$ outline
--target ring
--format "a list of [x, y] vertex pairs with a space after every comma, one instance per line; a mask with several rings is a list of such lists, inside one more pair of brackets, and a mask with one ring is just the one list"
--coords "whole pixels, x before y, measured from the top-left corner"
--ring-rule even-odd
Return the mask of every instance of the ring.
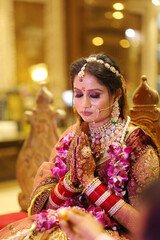
[[85, 158], [89, 158], [91, 155], [91, 148], [87, 146], [84, 146], [81, 151], [83, 157]]

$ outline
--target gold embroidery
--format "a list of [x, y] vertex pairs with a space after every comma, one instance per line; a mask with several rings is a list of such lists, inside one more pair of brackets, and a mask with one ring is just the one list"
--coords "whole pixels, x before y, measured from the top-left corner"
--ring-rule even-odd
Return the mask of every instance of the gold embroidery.
[[141, 186], [149, 184], [157, 179], [159, 175], [159, 160], [157, 155], [155, 151], [152, 146], [147, 146], [144, 153], [140, 156], [138, 161], [137, 162], [134, 167], [133, 173], [139, 185]]

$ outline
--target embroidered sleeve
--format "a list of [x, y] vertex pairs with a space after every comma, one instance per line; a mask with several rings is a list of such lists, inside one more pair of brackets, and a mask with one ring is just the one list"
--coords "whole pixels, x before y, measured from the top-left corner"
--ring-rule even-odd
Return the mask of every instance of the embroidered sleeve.
[[152, 146], [148, 145], [144, 150], [139, 152], [138, 156], [133, 153], [131, 156], [131, 161], [133, 161], [133, 163], [130, 175], [130, 180], [128, 184], [128, 189], [129, 199], [132, 206], [138, 207], [138, 199], [144, 188], [145, 187], [157, 179], [158, 179], [159, 175], [159, 160], [157, 154], [155, 150]]

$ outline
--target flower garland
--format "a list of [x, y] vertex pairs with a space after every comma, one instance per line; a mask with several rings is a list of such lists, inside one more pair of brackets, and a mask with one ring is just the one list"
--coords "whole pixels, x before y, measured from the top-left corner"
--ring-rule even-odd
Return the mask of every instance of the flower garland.
[[111, 219], [109, 217], [101, 207], [95, 207], [94, 205], [90, 205], [88, 209], [87, 209], [77, 206], [60, 207], [59, 209], [55, 210], [52, 209], [44, 210], [36, 215], [36, 217], [35, 221], [37, 225], [36, 229], [38, 230], [36, 231], [42, 232], [50, 229], [57, 226], [60, 226], [59, 213], [65, 209], [67, 211], [73, 208], [76, 208], [86, 213], [88, 213], [94, 217], [96, 221], [97, 221], [101, 222], [104, 227], [112, 227], [113, 230], [117, 230], [116, 229], [117, 224]]
[[[132, 150], [132, 148], [131, 147], [127, 147], [123, 148], [119, 143], [115, 142], [109, 146], [109, 150], [108, 150], [110, 158], [110, 160], [107, 160], [107, 166], [106, 170], [108, 178], [108, 188], [116, 195], [122, 197], [126, 194], [125, 186], [125, 182], [128, 181], [128, 177], [129, 165], [128, 159], [129, 155]], [[57, 153], [57, 155], [54, 168], [51, 169], [53, 176], [55, 176], [58, 180], [67, 173], [68, 170], [66, 164], [66, 160], [69, 148], [69, 146], [73, 138], [73, 137], [72, 133], [67, 133], [60, 141], [62, 144], [56, 147]]]
[[53, 176], [57, 178], [57, 180], [58, 180], [67, 173], [68, 169], [67, 171], [66, 160], [69, 149], [69, 146], [73, 138], [73, 137], [72, 133], [69, 133], [65, 135], [60, 141], [62, 143], [61, 145], [56, 147], [57, 153], [57, 155], [55, 163], [54, 168], [51, 169]]
[[[82, 194], [79, 195], [69, 199], [62, 204], [59, 209], [55, 210], [50, 209], [46, 210], [42, 210], [41, 212], [37, 214], [35, 220], [32, 225], [30, 229], [25, 230], [14, 235], [12, 239], [20, 240], [22, 236], [31, 236], [32, 232], [36, 230], [42, 232], [53, 228], [60, 225], [59, 219], [58, 215], [62, 208], [66, 208], [66, 210], [70, 209], [71, 207], [75, 207], [80, 209], [80, 210], [90, 214], [98, 221], [102, 223], [105, 228], [112, 228], [112, 230], [117, 230], [118, 226], [108, 215], [101, 207], [97, 207], [91, 204], [87, 209], [84, 209], [82, 201]], [[128, 174], [130, 163], [129, 165], [128, 157], [132, 150], [132, 147], [127, 147], [123, 148], [119, 143], [115, 142], [110, 145], [108, 152], [111, 160], [107, 160], [107, 166], [106, 170], [108, 178], [108, 188], [116, 195], [122, 197], [126, 194], [125, 186], [125, 182], [128, 181]], [[71, 141], [72, 141], [73, 137], [72, 133], [67, 133], [60, 141], [62, 144], [56, 148], [57, 152], [57, 155], [55, 163], [55, 167], [51, 169], [52, 173], [58, 180], [67, 173], [66, 159]]]
[[[128, 181], [128, 173], [130, 165], [128, 159], [129, 155], [132, 150], [132, 147], [122, 147], [122, 144], [115, 142], [110, 145], [108, 151], [110, 158], [107, 162], [107, 166], [106, 171], [108, 178], [108, 187], [114, 194], [123, 198], [126, 193], [125, 186], [125, 182]], [[101, 207], [95, 207], [94, 205], [90, 205], [86, 210], [83, 208], [82, 193], [69, 199], [60, 205], [60, 209], [63, 207], [67, 208], [74, 207], [78, 207], [91, 214], [95, 217], [97, 221], [99, 221], [103, 224], [105, 228], [110, 228], [110, 227], [114, 230], [116, 230], [118, 226], [108, 215]], [[56, 148], [57, 152], [57, 157], [55, 163], [55, 167], [51, 169], [52, 173], [58, 180], [67, 173], [68, 170], [66, 164], [66, 160], [70, 144], [74, 136], [70, 133], [67, 133], [60, 141], [62, 144]], [[50, 221], [50, 215], [49, 218], [47, 212], [43, 211], [37, 218], [39, 229], [43, 229], [43, 226], [47, 230], [48, 227], [56, 226], [59, 225], [57, 218], [56, 211], [54, 217], [55, 215], [54, 221]]]
[[38, 215], [37, 213], [36, 218], [35, 220], [37, 224], [37, 230], [40, 232], [44, 232], [42, 231], [48, 230], [56, 226], [59, 226], [58, 211], [53, 210], [49, 209], [50, 210], [42, 210]]
[[[71, 209], [71, 207], [63, 207], [56, 210], [51, 209], [45, 210], [43, 210], [36, 215], [35, 220], [33, 220], [33, 222], [30, 228], [19, 231], [14, 235], [13, 235], [8, 238], [3, 240], [18, 240], [34, 238], [33, 235], [37, 236], [37, 232], [41, 232], [42, 233], [45, 231], [51, 232], [54, 227], [60, 226], [60, 224], [59, 213], [61, 216], [61, 211], [67, 211]], [[92, 205], [90, 205], [90, 207], [86, 210], [83, 208], [81, 208], [76, 206], [73, 208], [76, 208], [86, 213], [88, 213], [92, 215], [95, 219], [95, 220], [100, 222], [102, 223], [104, 227], [110, 227], [114, 230], [116, 230], [116, 228], [117, 224], [111, 219], [110, 219], [101, 207], [96, 207]]]
[[123, 198], [126, 193], [125, 186], [125, 182], [128, 181], [128, 174], [130, 163], [129, 165], [128, 157], [132, 150], [132, 147], [126, 147], [123, 149], [120, 144], [118, 144], [117, 142], [112, 144], [109, 147], [109, 151], [110, 160], [107, 160], [107, 166], [106, 170], [108, 178], [108, 188], [116, 195]]
[[[46, 210], [42, 210], [42, 212], [38, 213], [36, 216], [35, 222], [37, 223], [37, 230], [40, 232], [42, 232], [50, 229], [56, 226], [60, 226], [59, 215], [60, 212], [61, 214], [61, 211], [65, 210], [67, 211], [71, 209], [71, 206], [67, 206], [69, 207], [62, 207], [56, 210], [50, 209]], [[105, 213], [101, 207], [94, 207], [92, 204], [87, 210], [78, 206], [74, 206], [74, 208], [80, 209], [82, 211], [90, 214], [98, 221], [102, 223], [104, 227], [106, 226], [105, 221], [105, 220], [109, 223], [111, 223], [111, 220], [104, 217]]]

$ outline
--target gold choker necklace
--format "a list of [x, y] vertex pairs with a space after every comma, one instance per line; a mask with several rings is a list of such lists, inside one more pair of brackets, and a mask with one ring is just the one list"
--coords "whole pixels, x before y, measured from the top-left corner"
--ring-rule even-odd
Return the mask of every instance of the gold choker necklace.
[[116, 142], [122, 144], [123, 141], [126, 134], [126, 129], [129, 123], [130, 119], [129, 116], [127, 121], [124, 119], [120, 118], [118, 119], [118, 123], [115, 124], [111, 123], [111, 121], [106, 122], [104, 125], [96, 128], [89, 126], [90, 131], [90, 135], [89, 139], [91, 143], [91, 145], [92, 153], [96, 160], [97, 161], [103, 158], [106, 154], [108, 150], [110, 145]]

